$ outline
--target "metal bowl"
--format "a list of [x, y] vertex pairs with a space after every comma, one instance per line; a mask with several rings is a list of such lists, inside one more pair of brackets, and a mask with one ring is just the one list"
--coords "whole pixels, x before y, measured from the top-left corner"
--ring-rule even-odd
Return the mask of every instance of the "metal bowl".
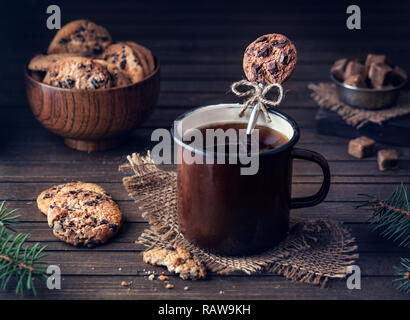
[[349, 105], [360, 108], [369, 109], [379, 109], [386, 108], [395, 104], [400, 93], [400, 89], [406, 84], [407, 80], [406, 78], [400, 85], [391, 88], [379, 89], [363, 88], [359, 88], [344, 84], [344, 83], [338, 80], [330, 73], [331, 80], [336, 84], [338, 95], [340, 100]]

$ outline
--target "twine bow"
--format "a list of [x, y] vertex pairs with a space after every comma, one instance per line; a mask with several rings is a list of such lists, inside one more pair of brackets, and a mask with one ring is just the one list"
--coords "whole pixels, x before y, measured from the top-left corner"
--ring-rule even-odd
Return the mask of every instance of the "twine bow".
[[[271, 122], [270, 117], [265, 105], [274, 106], [278, 105], [281, 103], [283, 96], [283, 89], [280, 83], [276, 83], [270, 84], [262, 88], [258, 83], [246, 80], [242, 80], [232, 84], [231, 89], [234, 94], [240, 97], [250, 96], [245, 102], [242, 108], [239, 113], [239, 116], [242, 117], [246, 109], [251, 105], [256, 104], [258, 111], [262, 110], [264, 115], [267, 122]], [[275, 100], [271, 100], [266, 98], [267, 93], [274, 88], [278, 88], [278, 94]], [[239, 86], [251, 87], [245, 91], [239, 91], [238, 88]]]

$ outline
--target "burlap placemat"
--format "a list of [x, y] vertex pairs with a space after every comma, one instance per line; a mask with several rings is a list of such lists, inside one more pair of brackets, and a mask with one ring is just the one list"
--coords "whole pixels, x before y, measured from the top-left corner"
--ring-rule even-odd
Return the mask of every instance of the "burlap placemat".
[[201, 259], [209, 270], [218, 274], [230, 274], [238, 272], [252, 274], [264, 271], [284, 276], [290, 279], [317, 285], [325, 285], [329, 278], [345, 278], [347, 266], [354, 264], [358, 256], [355, 240], [346, 229], [336, 222], [329, 220], [314, 220], [292, 221], [288, 237], [277, 246], [261, 254], [239, 257], [230, 257], [217, 255], [197, 247], [187, 241], [179, 231], [177, 215], [177, 199], [176, 172], [160, 170], [153, 162], [149, 155], [143, 157], [135, 153], [127, 157], [128, 163], [120, 166], [120, 170], [131, 169], [132, 176], [123, 177], [123, 182], [127, 192], [136, 202], [144, 219], [150, 224], [150, 228], [144, 230], [137, 240], [148, 248], [174, 246], [181, 246]]
[[378, 110], [368, 110], [355, 108], [340, 101], [338, 97], [335, 84], [329, 83], [323, 83], [313, 84], [308, 84], [308, 88], [313, 91], [311, 95], [316, 102], [322, 107], [336, 112], [344, 119], [346, 123], [356, 128], [359, 128], [369, 122], [380, 124], [387, 120], [403, 115], [410, 114], [410, 92], [401, 92], [396, 105], [386, 109]]

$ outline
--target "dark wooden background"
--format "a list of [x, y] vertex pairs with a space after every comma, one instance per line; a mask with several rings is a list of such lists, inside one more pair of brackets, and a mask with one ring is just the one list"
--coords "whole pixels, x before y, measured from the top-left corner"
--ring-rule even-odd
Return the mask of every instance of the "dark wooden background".
[[[1, 30], [0, 135], [0, 200], [7, 200], [10, 208], [18, 208], [23, 217], [19, 230], [32, 233], [31, 241], [49, 245], [47, 262], [60, 265], [63, 273], [62, 290], [50, 291], [40, 285], [38, 297], [42, 299], [91, 298], [132, 299], [211, 299], [284, 299], [390, 299], [409, 298], [395, 289], [392, 265], [399, 263], [399, 256], [409, 256], [409, 250], [400, 249], [370, 232], [366, 221], [369, 211], [352, 209], [361, 199], [357, 194], [363, 192], [386, 196], [400, 182], [410, 183], [410, 148], [400, 148], [400, 169], [393, 172], [378, 172], [375, 157], [358, 160], [347, 155], [347, 139], [320, 135], [315, 132], [314, 118], [317, 107], [309, 95], [308, 82], [328, 81], [329, 68], [335, 59], [346, 56], [351, 57], [368, 52], [385, 53], [397, 64], [410, 72], [410, 3], [390, 1], [355, 1], [362, 9], [362, 30], [350, 31], [345, 27], [347, 2], [326, 1], [189, 1], [84, 1], [15, 1], [2, 6]], [[300, 54], [296, 72], [286, 84], [286, 97], [280, 109], [294, 118], [301, 125], [301, 139], [298, 146], [321, 152], [330, 162], [333, 183], [326, 201], [315, 208], [296, 210], [291, 214], [313, 218], [326, 217], [342, 222], [351, 229], [359, 244], [362, 290], [347, 290], [345, 281], [331, 281], [327, 289], [288, 281], [281, 277], [267, 274], [249, 277], [241, 274], [225, 277], [212, 275], [205, 281], [185, 282], [172, 275], [170, 280], [176, 287], [168, 291], [161, 282], [147, 280], [146, 270], [164, 271], [143, 264], [140, 253], [143, 248], [133, 242], [146, 226], [121, 184], [122, 175], [117, 169], [127, 154], [146, 150], [150, 145], [150, 134], [154, 128], [169, 128], [174, 118], [188, 109], [203, 105], [237, 100], [228, 91], [230, 83], [243, 78], [242, 55], [246, 45], [260, 35], [273, 32], [287, 34], [295, 43]], [[128, 142], [120, 148], [106, 152], [89, 154], [67, 149], [60, 138], [48, 132], [36, 122], [28, 107], [23, 86], [23, 68], [32, 55], [45, 50], [54, 33], [46, 28], [46, 7], [51, 4], [58, 4], [62, 11], [63, 23], [80, 18], [90, 19], [108, 28], [115, 40], [134, 40], [150, 48], [161, 59], [162, 71], [161, 94], [157, 109], [150, 119], [133, 133]], [[113, 195], [123, 210], [127, 221], [118, 237], [106, 245], [93, 249], [74, 248], [56, 240], [47, 225], [45, 217], [36, 209], [35, 199], [39, 192], [51, 185], [78, 179], [98, 183]], [[294, 167], [294, 195], [314, 193], [321, 182], [320, 169], [298, 161]], [[18, 298], [10, 291], [0, 294], [0, 298], [9, 299]], [[132, 281], [130, 289], [121, 287], [121, 281]], [[182, 290], [188, 284], [190, 291]]]

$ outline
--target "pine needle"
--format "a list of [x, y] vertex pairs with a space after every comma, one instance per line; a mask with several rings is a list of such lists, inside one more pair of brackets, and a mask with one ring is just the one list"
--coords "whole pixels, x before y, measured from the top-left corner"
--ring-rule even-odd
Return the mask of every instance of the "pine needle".
[[[18, 219], [21, 215], [12, 215], [17, 210], [6, 211], [6, 204], [4, 200], [0, 205], [0, 290], [6, 290], [11, 279], [16, 279], [16, 285], [15, 292], [18, 294], [23, 294], [27, 291], [31, 292], [36, 296], [36, 290], [34, 284], [34, 278], [44, 281], [48, 278], [44, 267], [44, 263], [40, 260], [46, 256], [43, 252], [46, 247], [37, 243], [30, 247], [27, 242], [31, 234], [15, 233], [11, 225], [19, 223]], [[13, 231], [13, 234], [9, 234], [7, 230]]]
[[15, 230], [10, 225], [18, 223], [17, 219], [18, 219], [22, 216], [20, 215], [16, 215], [12, 216], [13, 213], [17, 211], [17, 209], [12, 210], [8, 212], [6, 210], [6, 201], [2, 201], [0, 205], [0, 228], [4, 227], [14, 232]]
[[401, 291], [406, 293], [410, 293], [410, 259], [405, 258], [401, 258], [401, 263], [399, 266], [395, 266], [393, 267], [395, 270], [398, 277], [398, 278], [392, 281], [397, 282], [400, 284], [396, 288]]
[[405, 247], [410, 247], [410, 206], [408, 198], [407, 189], [403, 183], [395, 189], [385, 200], [378, 199], [377, 197], [370, 195], [362, 195], [370, 198], [369, 200], [357, 206], [356, 208], [363, 207], [369, 207], [374, 211], [372, 217], [368, 220], [373, 226], [373, 231], [377, 231], [381, 236], [395, 242], [400, 246]]

